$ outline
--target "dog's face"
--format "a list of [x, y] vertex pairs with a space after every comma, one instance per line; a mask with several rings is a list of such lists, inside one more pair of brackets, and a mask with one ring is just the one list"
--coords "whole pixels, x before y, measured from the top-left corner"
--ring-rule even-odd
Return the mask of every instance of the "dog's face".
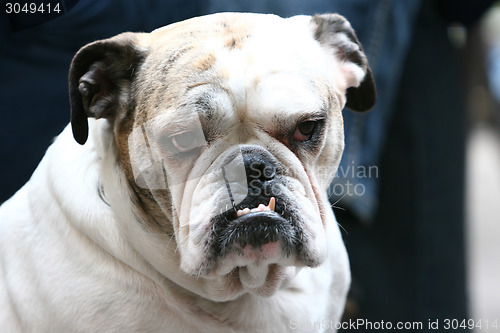
[[148, 256], [178, 256], [180, 268], [187, 274], [208, 279], [224, 276], [235, 278], [240, 289], [268, 294], [285, 278], [286, 267], [318, 266], [326, 259], [328, 250], [327, 228], [336, 228], [325, 192], [339, 164], [343, 148], [343, 124], [341, 110], [345, 106], [362, 112], [373, 105], [375, 97], [373, 82], [365, 57], [349, 24], [341, 16], [329, 15], [312, 17], [302, 16], [284, 19], [271, 15], [245, 14], [215, 14], [174, 24], [147, 34], [128, 33], [84, 47], [74, 58], [70, 74], [73, 131], [77, 141], [83, 144], [87, 138], [87, 117], [107, 118], [112, 125], [119, 164], [126, 177], [138, 225], [151, 232], [168, 235], [176, 242], [176, 253], [149, 253]]

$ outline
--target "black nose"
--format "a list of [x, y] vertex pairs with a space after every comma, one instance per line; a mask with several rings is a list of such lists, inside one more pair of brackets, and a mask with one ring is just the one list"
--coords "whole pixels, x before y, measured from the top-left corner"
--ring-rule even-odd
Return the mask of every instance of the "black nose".
[[276, 166], [276, 160], [271, 154], [266, 151], [261, 149], [257, 150], [250, 148], [243, 148], [242, 152], [248, 183], [255, 182], [263, 183], [269, 181], [271, 181], [275, 178], [277, 169]]

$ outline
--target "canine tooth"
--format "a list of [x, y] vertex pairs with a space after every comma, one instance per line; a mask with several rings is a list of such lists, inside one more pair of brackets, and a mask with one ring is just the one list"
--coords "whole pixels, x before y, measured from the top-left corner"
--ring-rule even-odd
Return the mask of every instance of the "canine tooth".
[[273, 196], [272, 198], [271, 196], [268, 206], [271, 211], [275, 211], [275, 206], [276, 200]]

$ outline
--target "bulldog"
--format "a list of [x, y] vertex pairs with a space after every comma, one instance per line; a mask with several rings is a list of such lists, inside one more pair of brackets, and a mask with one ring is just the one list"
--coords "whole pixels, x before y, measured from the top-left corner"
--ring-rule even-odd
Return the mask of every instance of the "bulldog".
[[4, 332], [260, 332], [312, 331], [325, 329], [325, 324], [340, 321], [350, 281], [348, 257], [326, 191], [339, 164], [344, 145], [342, 107], [364, 112], [372, 107], [377, 96], [368, 62], [351, 26], [342, 16], [331, 14], [282, 18], [267, 14], [223, 13], [190, 19], [147, 33], [125, 33], [84, 46], [73, 58], [69, 75], [71, 122], [49, 148], [28, 183], [0, 207], [0, 325]]

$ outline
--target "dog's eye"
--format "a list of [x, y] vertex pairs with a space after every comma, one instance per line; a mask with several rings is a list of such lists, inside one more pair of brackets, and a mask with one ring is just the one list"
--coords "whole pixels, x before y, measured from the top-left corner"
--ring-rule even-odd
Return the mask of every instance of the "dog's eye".
[[293, 137], [294, 140], [300, 142], [310, 140], [316, 128], [317, 122], [315, 121], [305, 121], [298, 124], [295, 130]]
[[187, 152], [196, 148], [200, 146], [199, 138], [195, 133], [190, 131], [186, 131], [172, 136], [170, 138], [172, 145], [180, 152]]

